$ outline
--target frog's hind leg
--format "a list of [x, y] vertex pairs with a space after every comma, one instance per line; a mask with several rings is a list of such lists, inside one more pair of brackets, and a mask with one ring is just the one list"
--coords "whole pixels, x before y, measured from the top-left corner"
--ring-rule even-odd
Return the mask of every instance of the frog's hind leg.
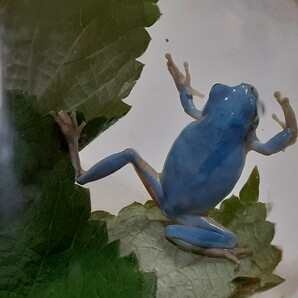
[[121, 152], [112, 155], [95, 164], [92, 168], [85, 172], [81, 167], [78, 148], [78, 141], [81, 133], [86, 123], [78, 124], [75, 111], [72, 112], [71, 117], [65, 112], [61, 111], [59, 112], [49, 112], [58, 124], [68, 143], [71, 158], [76, 174], [76, 180], [79, 184], [83, 184], [104, 178], [125, 166], [126, 164], [131, 163], [134, 167], [138, 175], [154, 201], [159, 205], [163, 197], [163, 189], [160, 180], [160, 174], [158, 173], [144, 160], [140, 156], [135, 150], [129, 148]]
[[253, 253], [252, 249], [236, 247], [237, 243], [237, 239], [236, 235], [219, 224], [212, 219], [204, 216], [184, 215], [186, 216], [180, 216], [176, 218], [181, 225], [169, 225], [165, 230], [166, 238], [183, 249], [188, 251], [213, 257], [224, 257], [229, 259], [239, 265], [238, 255], [245, 255]]
[[191, 245], [208, 248], [232, 248], [236, 246], [237, 242], [236, 235], [214, 221], [210, 218], [202, 216], [186, 215], [182, 216], [176, 217], [176, 220], [181, 224], [177, 225], [171, 225], [166, 228], [166, 237], [171, 239], [174, 243], [176, 239], [183, 240]]
[[152, 198], [158, 206], [163, 199], [163, 191], [162, 186], [160, 180], [160, 174], [155, 171], [135, 150], [130, 148], [120, 152], [112, 155], [102, 160], [96, 164], [91, 168], [83, 174], [76, 179], [79, 184], [83, 184], [98, 180], [112, 174], [123, 167], [129, 163], [133, 165], [135, 170]]

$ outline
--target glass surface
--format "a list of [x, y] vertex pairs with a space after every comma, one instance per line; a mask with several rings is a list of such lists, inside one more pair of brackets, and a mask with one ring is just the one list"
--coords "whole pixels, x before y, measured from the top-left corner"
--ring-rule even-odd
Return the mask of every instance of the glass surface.
[[[264, 142], [280, 130], [279, 126], [271, 119], [272, 112], [282, 116], [282, 111], [273, 96], [273, 91], [280, 90], [284, 96], [288, 96], [297, 114], [298, 112], [298, 2], [293, 0], [232, 0], [228, 1], [208, 0], [159, 0], [159, 6], [163, 14], [160, 19], [149, 31], [152, 37], [152, 41], [146, 53], [140, 60], [146, 64], [142, 76], [133, 91], [125, 101], [133, 106], [129, 114], [111, 128], [85, 149], [81, 155], [83, 165], [86, 169], [104, 157], [129, 147], [135, 148], [157, 171], [161, 171], [165, 158], [173, 141], [184, 126], [192, 120], [183, 111], [179, 101], [179, 95], [167, 70], [164, 54], [169, 51], [181, 66], [185, 60], [189, 61], [193, 87], [201, 91], [207, 96], [212, 85], [217, 82], [234, 85], [244, 82], [252, 83], [257, 89], [267, 112], [262, 116], [258, 130], [258, 136]], [[298, 144], [290, 147], [284, 152], [268, 157], [253, 153], [249, 154], [244, 172], [233, 193], [237, 194], [255, 165], [259, 168], [261, 178], [260, 191], [260, 200], [271, 205], [272, 209], [269, 216], [269, 220], [276, 223], [276, 235], [272, 243], [283, 248], [283, 259], [276, 272], [287, 280], [283, 284], [255, 297], [298, 297], [297, 277], [298, 273], [298, 239], [297, 235], [298, 219], [297, 215], [298, 205], [297, 199], [298, 189], [297, 177], [298, 163]], [[150, 198], [131, 166], [128, 166], [110, 177], [90, 184], [93, 210], [102, 209], [116, 213], [123, 207], [135, 201], [145, 202]], [[198, 99], [194, 102], [199, 106], [206, 101]]]

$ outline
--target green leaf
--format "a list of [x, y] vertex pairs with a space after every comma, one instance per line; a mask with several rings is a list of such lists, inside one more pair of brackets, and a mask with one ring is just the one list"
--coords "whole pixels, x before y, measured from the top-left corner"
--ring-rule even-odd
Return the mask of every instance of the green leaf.
[[120, 100], [128, 95], [141, 73], [143, 65], [135, 60], [147, 49], [150, 38], [144, 27], [152, 25], [159, 16], [159, 11], [153, 0], [53, 0], [49, 1], [33, 0], [24, 1], [14, 0], [0, 1], [2, 31], [1, 36], [5, 44], [5, 58], [3, 62], [6, 97], [14, 130], [14, 162], [11, 166], [16, 179], [0, 186], [0, 297], [36, 298], [113, 297], [154, 297], [156, 292], [156, 274], [140, 272], [137, 257], [133, 252], [124, 257], [119, 255], [119, 240], [108, 244], [108, 235], [105, 222], [90, 220], [90, 200], [88, 191], [74, 184], [74, 171], [69, 158], [65, 141], [53, 119], [47, 114], [51, 110], [77, 110], [79, 121], [86, 120], [87, 124], [80, 144], [81, 148], [129, 111], [129, 107]]
[[75, 240], [70, 248], [62, 253], [50, 255], [40, 255], [26, 245], [14, 238], [0, 236], [0, 264], [2, 269], [6, 269], [0, 271], [0, 297], [41, 297], [45, 298], [68, 297], [95, 297], [155, 297], [155, 274], [143, 274], [138, 269], [138, 263], [134, 254], [119, 259], [119, 243], [115, 242], [108, 244], [102, 241], [102, 235], [106, 235], [106, 230], [105, 225], [99, 222], [88, 221], [79, 229]]
[[76, 110], [83, 113], [87, 121], [99, 117], [103, 123], [101, 127], [91, 126], [95, 136], [129, 111], [130, 107], [121, 101], [129, 94], [136, 81], [140, 76], [144, 65], [135, 59], [142, 55], [150, 42], [150, 37], [144, 27], [151, 26], [160, 16], [159, 10], [153, 1], [145, 0], [53, 0], [49, 1], [31, 0], [27, 1], [11, 0], [5, 0], [0, 3], [1, 18], [4, 29], [2, 36], [6, 49], [4, 68], [5, 86], [6, 90], [20, 90], [32, 96], [32, 102], [41, 113], [46, 114], [52, 110]]
[[[156, 277], [154, 273], [145, 273], [139, 270], [139, 265], [135, 254], [131, 253], [123, 258], [119, 254], [119, 240], [108, 244], [108, 234], [105, 222], [90, 220], [90, 203], [89, 192], [85, 189], [74, 184], [74, 171], [67, 153], [60, 150], [59, 134], [53, 119], [49, 116], [42, 116], [32, 109], [30, 103], [32, 99], [24, 94], [15, 96], [13, 91], [10, 95], [9, 105], [16, 134], [16, 141], [15, 170], [21, 184], [13, 186], [19, 189], [19, 197], [17, 201], [23, 202], [10, 217], [5, 216], [5, 209], [0, 211], [0, 297], [41, 297], [45, 298], [102, 297], [154, 297], [156, 290]], [[1, 206], [5, 207], [0, 193]], [[12, 202], [16, 199], [10, 196]]]
[[259, 176], [256, 167], [242, 190], [240, 198], [234, 196], [222, 202], [220, 209], [213, 209], [209, 215], [237, 234], [240, 246], [251, 246], [255, 251], [255, 255], [242, 257], [239, 270], [235, 271], [235, 264], [226, 259], [219, 259], [206, 257], [183, 251], [164, 238], [164, 228], [172, 222], [163, 216], [158, 208], [153, 202], [149, 201], [144, 205], [135, 203], [121, 210], [117, 217], [102, 211], [95, 212], [91, 215], [94, 220], [106, 219], [108, 227], [110, 241], [120, 239], [121, 243], [120, 247], [121, 255], [126, 255], [134, 251], [140, 261], [141, 269], [146, 272], [156, 272], [158, 279], [157, 297], [246, 297], [257, 291], [261, 291], [276, 286], [284, 280], [272, 272], [281, 259], [281, 251], [270, 244], [274, 234], [274, 225], [266, 220], [266, 209], [264, 204], [258, 202], [257, 193], [258, 195]]
[[240, 198], [242, 202], [251, 203], [257, 202], [259, 195], [259, 176], [257, 168], [255, 167], [253, 170], [251, 175], [247, 182], [244, 186], [240, 192]]

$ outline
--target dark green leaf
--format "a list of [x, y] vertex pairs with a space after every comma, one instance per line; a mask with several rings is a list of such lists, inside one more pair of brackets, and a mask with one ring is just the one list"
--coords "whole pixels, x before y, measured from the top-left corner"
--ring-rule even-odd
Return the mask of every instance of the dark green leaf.
[[[3, 217], [3, 212], [0, 212], [0, 297], [41, 297], [45, 298], [102, 297], [154, 297], [156, 290], [156, 277], [154, 273], [144, 273], [140, 271], [136, 256], [132, 253], [125, 257], [119, 257], [119, 240], [108, 244], [108, 235], [105, 221], [89, 220], [91, 207], [88, 190], [74, 184], [74, 172], [68, 154], [59, 149], [59, 136], [53, 120], [49, 116], [43, 117], [30, 108], [30, 100], [24, 94], [16, 97], [11, 97], [10, 108], [17, 137], [16, 142], [23, 147], [17, 146], [15, 167], [20, 182], [21, 208], [8, 219]], [[23, 157], [21, 148], [27, 148]]]
[[247, 182], [244, 186], [240, 192], [240, 200], [246, 203], [253, 203], [257, 201], [259, 196], [259, 176], [258, 172], [257, 167], [255, 167], [252, 172]]

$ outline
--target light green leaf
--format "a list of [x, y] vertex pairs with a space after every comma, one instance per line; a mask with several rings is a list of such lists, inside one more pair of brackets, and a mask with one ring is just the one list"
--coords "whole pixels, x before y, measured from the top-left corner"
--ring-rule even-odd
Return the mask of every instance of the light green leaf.
[[250, 295], [254, 292], [274, 287], [284, 280], [272, 272], [281, 259], [281, 251], [270, 244], [274, 234], [274, 225], [266, 220], [266, 210], [264, 204], [258, 202], [256, 197], [250, 198], [251, 193], [254, 197], [258, 190], [259, 175], [256, 168], [241, 192], [241, 198], [233, 196], [222, 203], [220, 210], [216, 209], [210, 212], [210, 215], [236, 233], [239, 239], [239, 244], [243, 246], [249, 246], [255, 249], [255, 255], [242, 257], [239, 270], [235, 272], [235, 264], [226, 259], [219, 259], [206, 257], [183, 251], [164, 238], [164, 228], [172, 222], [168, 219], [163, 217], [158, 207], [151, 201], [143, 205], [135, 203], [121, 210], [117, 218], [100, 210], [92, 214], [92, 219], [103, 219], [107, 220], [110, 241], [121, 239], [121, 254], [126, 255], [134, 251], [140, 261], [141, 269], [146, 272], [156, 272], [158, 279], [157, 297], [245, 297]]

